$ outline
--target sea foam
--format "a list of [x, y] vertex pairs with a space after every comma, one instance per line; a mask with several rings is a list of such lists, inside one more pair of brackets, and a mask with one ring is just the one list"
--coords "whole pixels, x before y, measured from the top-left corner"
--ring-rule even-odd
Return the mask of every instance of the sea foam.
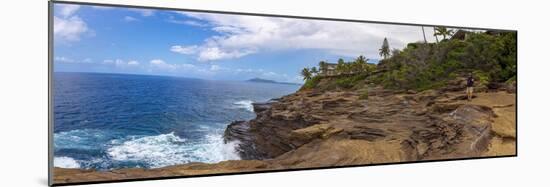
[[234, 104], [236, 108], [240, 108], [245, 109], [251, 112], [254, 112], [253, 105], [252, 106], [253, 101], [249, 100], [240, 100], [242, 101], [238, 101], [234, 103], [232, 104]]
[[128, 161], [146, 163], [146, 167], [156, 168], [192, 162], [199, 162], [214, 163], [226, 160], [235, 160], [240, 159], [235, 150], [236, 143], [232, 143], [224, 144], [223, 137], [219, 134], [207, 135], [205, 139], [199, 142], [188, 142], [185, 138], [184, 140], [173, 133], [163, 134], [155, 136], [148, 136], [132, 139], [119, 144], [112, 147], [107, 150], [107, 154], [114, 160], [119, 161]]
[[66, 157], [62, 156], [64, 157], [54, 157], [54, 167], [65, 168], [80, 168], [80, 164], [74, 159], [70, 157]]
[[54, 133], [54, 147], [57, 149], [71, 149], [90, 150], [99, 149], [100, 144], [109, 140], [116, 137], [112, 132], [105, 131], [101, 130], [91, 129], [76, 129], [78, 130], [73, 130]]

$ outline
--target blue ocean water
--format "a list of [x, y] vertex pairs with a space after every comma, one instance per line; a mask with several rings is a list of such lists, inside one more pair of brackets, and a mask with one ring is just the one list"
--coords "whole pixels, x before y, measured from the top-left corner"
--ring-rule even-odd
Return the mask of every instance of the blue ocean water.
[[191, 162], [202, 162], [213, 163], [225, 160], [240, 159], [234, 150], [235, 142], [224, 144], [222, 135], [227, 125], [234, 120], [247, 120], [255, 117], [251, 103], [265, 101], [292, 93], [298, 89], [299, 85], [291, 85], [247, 82], [241, 81], [218, 81], [159, 76], [115, 74], [83, 73], [64, 73], [56, 72], [54, 76], [54, 111], [54, 165], [58, 167], [73, 168], [91, 168], [101, 170], [138, 167], [147, 168], [155, 168]]

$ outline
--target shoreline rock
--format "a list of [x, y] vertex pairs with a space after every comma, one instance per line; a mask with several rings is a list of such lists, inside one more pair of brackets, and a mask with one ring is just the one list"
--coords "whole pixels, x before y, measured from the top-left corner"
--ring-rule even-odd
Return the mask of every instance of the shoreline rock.
[[193, 163], [154, 169], [121, 169], [105, 172], [75, 169], [55, 168], [54, 179], [55, 183], [167, 176], [196, 175], [219, 173], [338, 166], [411, 161], [510, 155], [515, 155], [516, 140], [515, 117], [515, 95], [506, 90], [478, 93], [472, 102], [465, 101], [463, 90], [453, 88], [437, 90], [397, 92], [376, 87], [368, 87], [369, 99], [360, 99], [360, 92], [352, 90], [336, 90], [330, 91], [304, 90], [264, 103], [253, 103], [256, 118], [248, 121], [235, 121], [228, 125], [224, 133], [224, 142], [239, 141], [237, 151], [243, 160], [231, 160], [213, 164]]

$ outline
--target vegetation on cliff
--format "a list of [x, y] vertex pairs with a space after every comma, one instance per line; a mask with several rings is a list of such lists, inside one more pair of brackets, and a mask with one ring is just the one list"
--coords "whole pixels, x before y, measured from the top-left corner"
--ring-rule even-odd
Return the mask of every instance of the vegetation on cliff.
[[[441, 42], [431, 43], [409, 43], [403, 50], [393, 49], [389, 55], [387, 40], [384, 40], [379, 54], [384, 58], [376, 65], [361, 61], [365, 58], [361, 56], [355, 60], [347, 63], [340, 59], [335, 70], [338, 74], [334, 76], [325, 76], [320, 72], [314, 72], [306, 68], [301, 72], [307, 74], [306, 81], [302, 89], [317, 88], [322, 79], [331, 79], [327, 83], [332, 84], [323, 88], [341, 88], [345, 89], [360, 88], [364, 80], [381, 85], [389, 89], [416, 90], [420, 91], [430, 89], [440, 88], [446, 85], [448, 81], [472, 72], [480, 86], [486, 86], [491, 83], [500, 83], [515, 84], [517, 64], [516, 32], [456, 32], [457, 37], [445, 38], [454, 32], [438, 27], [435, 32], [444, 38]], [[320, 65], [327, 63], [323, 61]]]

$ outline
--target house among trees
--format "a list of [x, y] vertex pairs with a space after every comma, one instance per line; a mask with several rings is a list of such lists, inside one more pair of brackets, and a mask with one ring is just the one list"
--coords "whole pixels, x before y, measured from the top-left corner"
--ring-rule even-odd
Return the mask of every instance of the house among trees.
[[333, 76], [338, 75], [338, 71], [337, 73], [336, 68], [338, 64], [334, 63], [324, 63], [323, 67], [320, 68], [320, 75], [323, 76]]

